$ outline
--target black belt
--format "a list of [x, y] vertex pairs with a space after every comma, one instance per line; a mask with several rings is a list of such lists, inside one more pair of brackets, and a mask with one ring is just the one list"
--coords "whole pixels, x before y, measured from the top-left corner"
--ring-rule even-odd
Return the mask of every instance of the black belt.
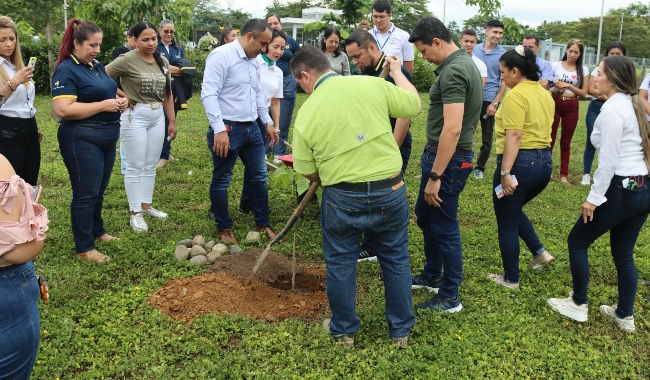
[[224, 119], [223, 121], [225, 125], [229, 125], [231, 126], [234, 124], [248, 124], [255, 123], [255, 121], [238, 121], [226, 120]]
[[12, 270], [21, 266], [25, 264], [26, 263], [21, 263], [23, 264], [13, 264], [8, 266], [0, 267], [0, 271]]
[[364, 182], [341, 182], [330, 186], [337, 189], [347, 191], [361, 192], [378, 190], [393, 186], [398, 184], [403, 181], [403, 177], [401, 173], [393, 177], [381, 180]]
[[[438, 146], [438, 144], [428, 144], [430, 143], [426, 144], [424, 150], [428, 152], [433, 154], [437, 154]], [[466, 150], [458, 148], [456, 148], [454, 153], [457, 154], [461, 154], [465, 155], [467, 154], [471, 154], [474, 152], [471, 150]]]

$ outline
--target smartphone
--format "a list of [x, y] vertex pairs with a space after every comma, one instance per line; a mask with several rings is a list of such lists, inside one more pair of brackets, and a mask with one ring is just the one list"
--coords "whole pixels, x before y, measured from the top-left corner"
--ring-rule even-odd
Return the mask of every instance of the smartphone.
[[37, 59], [36, 57], [32, 57], [29, 59], [28, 66], [33, 67], [35, 66]]
[[38, 203], [38, 201], [40, 198], [40, 197], [42, 190], [42, 186], [40, 185], [35, 185], [37, 186], [33, 186], [32, 200], [34, 203]]
[[[501, 199], [500, 198], [504, 197], [504, 194], [503, 189], [501, 184], [500, 184], [494, 188], [497, 198]], [[512, 184], [515, 188], [517, 186], [518, 182], [515, 176], [516, 175], [512, 175]]]

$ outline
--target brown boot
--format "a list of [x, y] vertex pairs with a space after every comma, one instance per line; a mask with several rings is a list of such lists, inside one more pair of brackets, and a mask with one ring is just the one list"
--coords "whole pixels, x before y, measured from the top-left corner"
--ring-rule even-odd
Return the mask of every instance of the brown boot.
[[261, 233], [265, 233], [269, 241], [273, 240], [277, 235], [271, 228], [270, 226], [261, 227], [257, 226], [256, 225], [257, 230]]
[[238, 242], [233, 233], [232, 229], [228, 229], [223, 231], [218, 231], [219, 238], [223, 241], [224, 244], [238, 244]]

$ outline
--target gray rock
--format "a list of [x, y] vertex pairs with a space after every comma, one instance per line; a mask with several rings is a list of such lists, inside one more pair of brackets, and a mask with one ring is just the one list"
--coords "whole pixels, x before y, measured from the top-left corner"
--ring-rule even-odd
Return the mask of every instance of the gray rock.
[[179, 262], [187, 260], [190, 254], [189, 249], [184, 245], [178, 245], [174, 251], [174, 255]]
[[205, 256], [206, 254], [206, 252], [204, 248], [199, 245], [195, 245], [190, 249], [189, 254], [190, 255], [188, 256], [193, 257], [201, 255]]
[[195, 236], [192, 242], [193, 245], [200, 245], [198, 246], [204, 247], [206, 242], [203, 236], [199, 235]]
[[215, 244], [212, 249], [213, 252], [218, 252], [222, 255], [227, 254], [229, 250], [228, 251], [228, 247], [224, 244], [220, 243], [216, 244]]
[[191, 248], [193, 244], [191, 239], [186, 239], [179, 241], [175, 244], [178, 245], [182, 245], [188, 247], [186, 248]]
[[192, 264], [197, 265], [204, 265], [207, 263], [207, 259], [206, 256], [202, 255], [198, 255], [198, 256], [193, 257], [188, 261]]
[[260, 241], [261, 239], [260, 233], [256, 231], [251, 231], [250, 233], [249, 231], [245, 239], [247, 241], [255, 242], [253, 241]]
[[206, 252], [207, 252], [211, 251], [214, 245], [215, 245], [215, 241], [213, 240], [206, 242], [204, 249], [205, 247]]
[[242, 252], [242, 250], [239, 246], [235, 245], [232, 245], [229, 250], [230, 254], [234, 254], [237, 253]]
[[221, 257], [223, 255], [219, 252], [215, 251], [212, 251], [206, 255], [208, 263], [214, 263], [217, 259]]

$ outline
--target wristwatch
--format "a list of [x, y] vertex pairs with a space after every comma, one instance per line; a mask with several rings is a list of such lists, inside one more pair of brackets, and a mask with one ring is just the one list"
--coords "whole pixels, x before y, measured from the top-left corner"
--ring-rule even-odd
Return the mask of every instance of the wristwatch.
[[431, 172], [429, 175], [429, 178], [434, 181], [440, 180], [444, 175], [444, 173], [440, 174], [439, 174], [435, 172]]
[[500, 107], [499, 106], [499, 102], [495, 102], [495, 103], [490, 104], [496, 108]]
[[501, 170], [500, 173], [501, 177], [502, 176], [510, 175], [510, 171], [507, 171]]

